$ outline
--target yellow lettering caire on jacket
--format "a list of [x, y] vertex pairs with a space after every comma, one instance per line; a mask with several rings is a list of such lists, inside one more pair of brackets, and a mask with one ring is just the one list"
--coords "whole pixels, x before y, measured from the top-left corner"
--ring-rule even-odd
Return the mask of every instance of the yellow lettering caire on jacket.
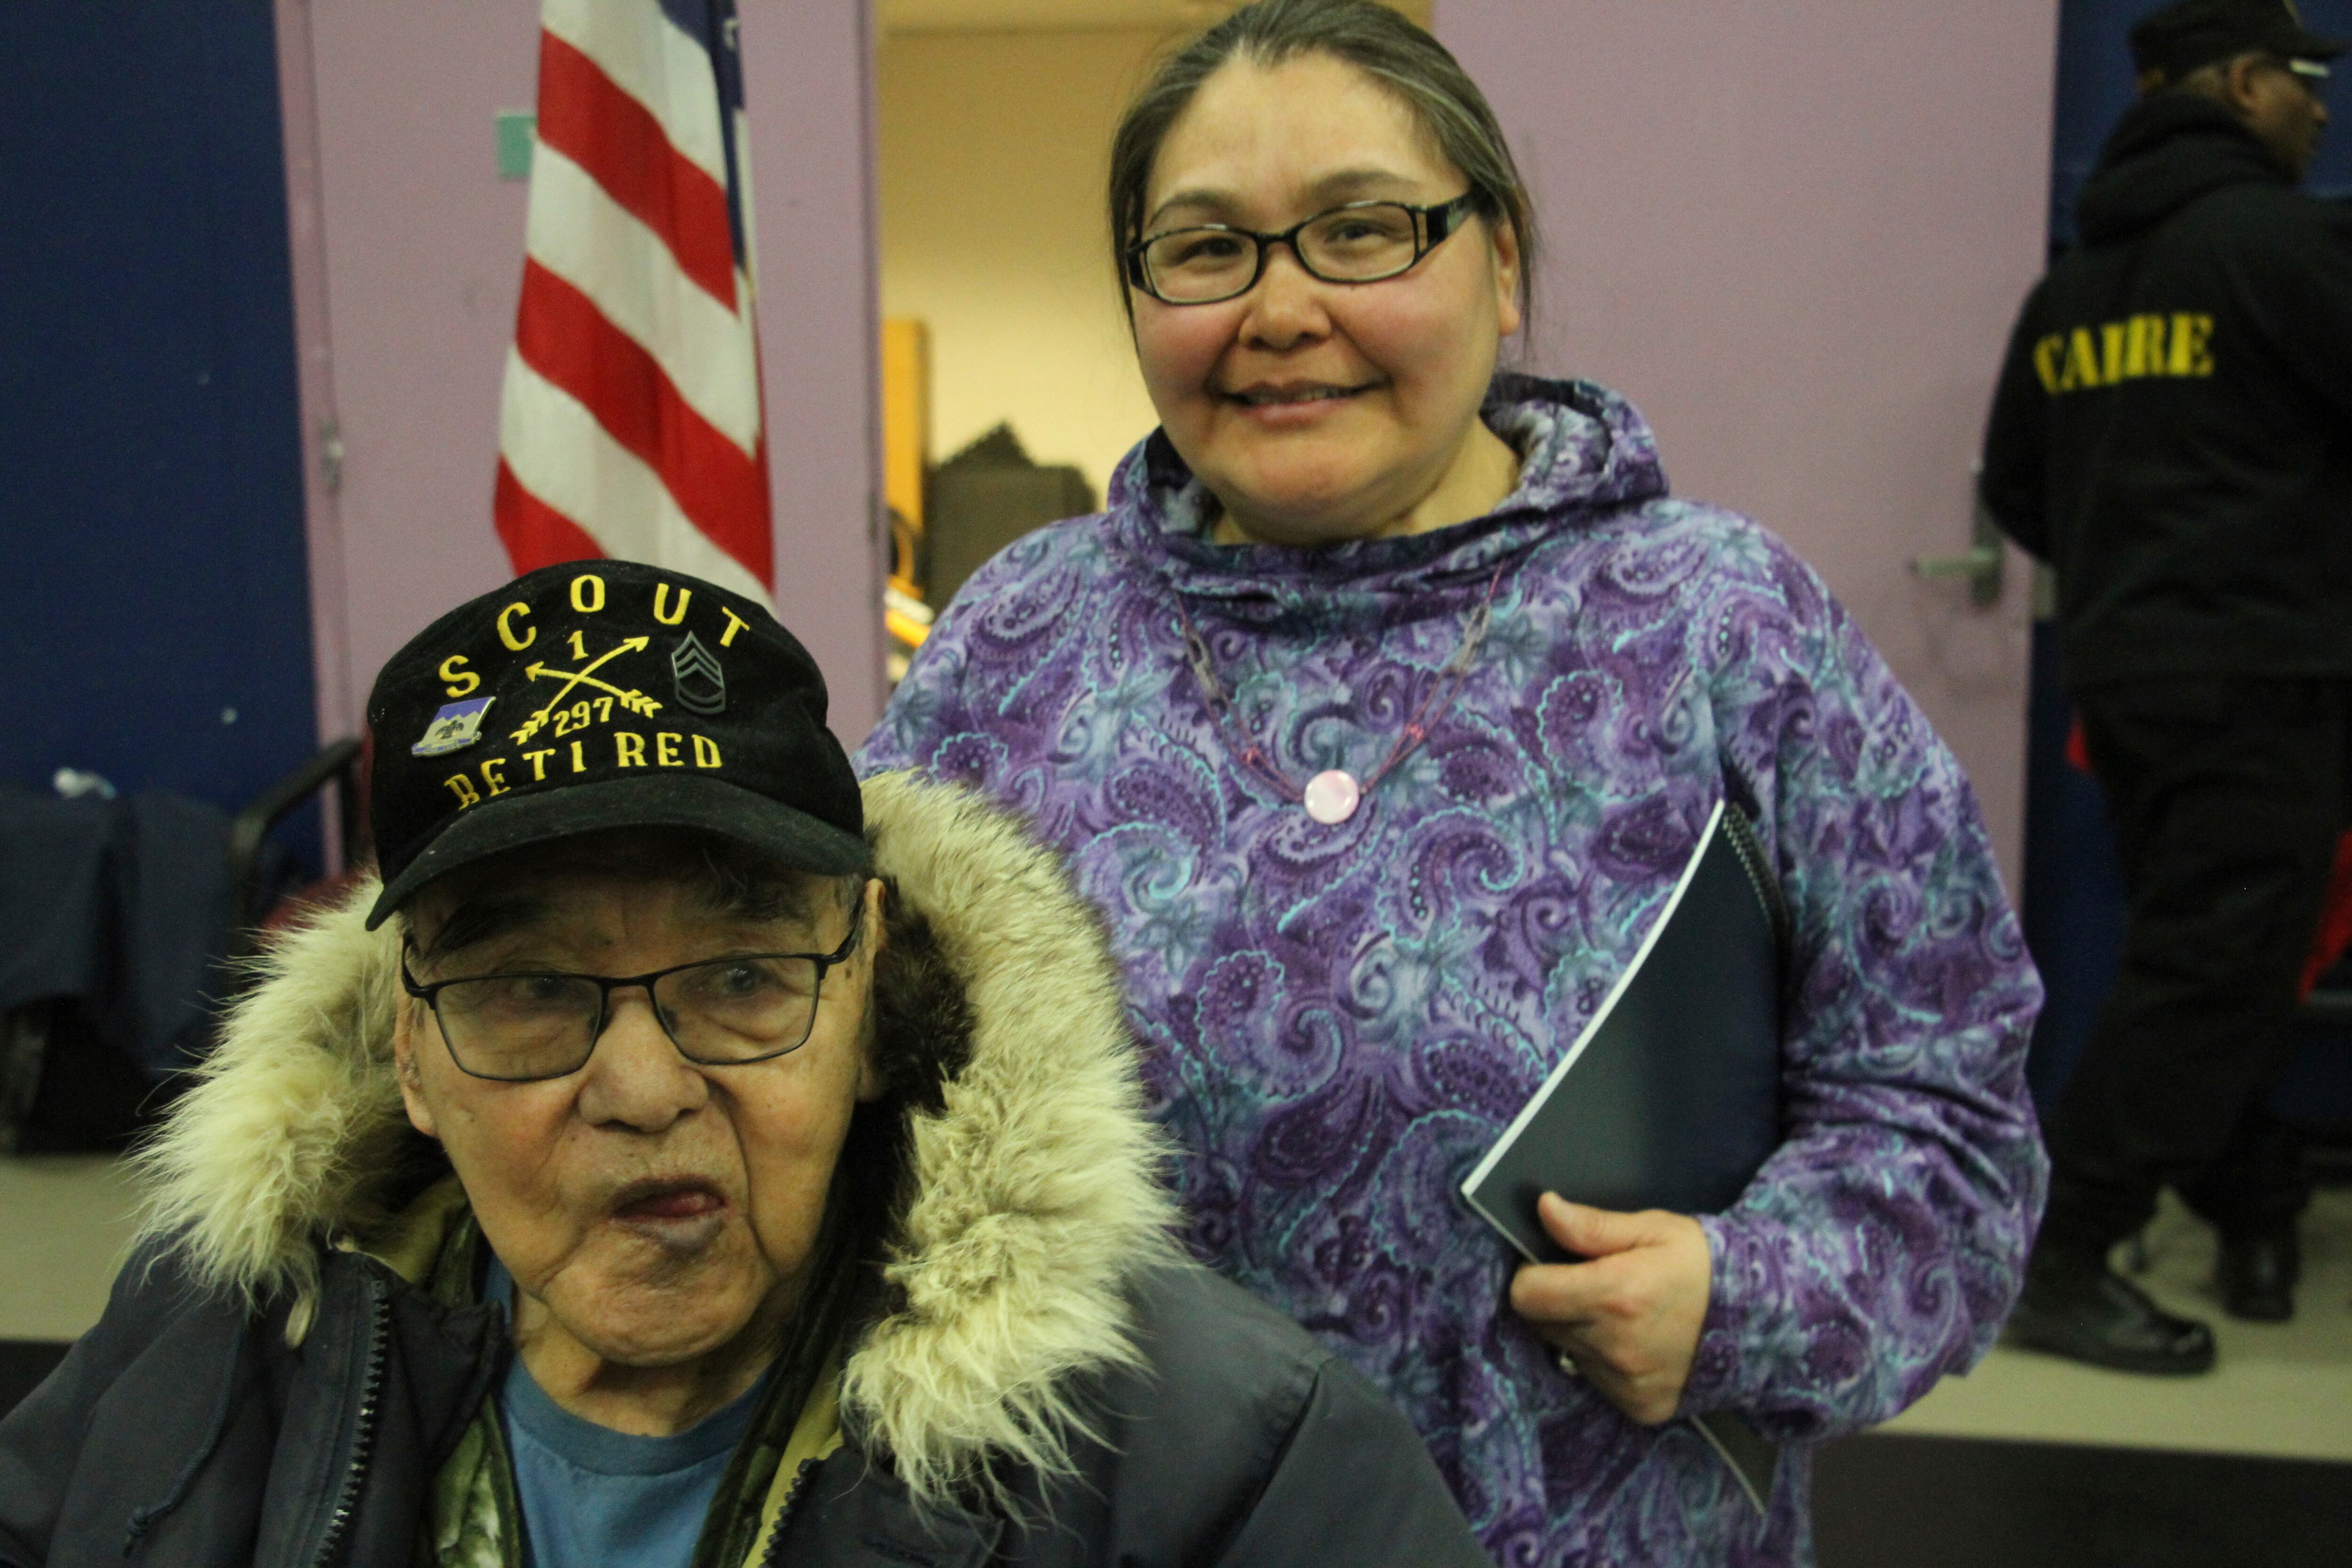
[[2053, 395], [2105, 387], [2147, 377], [2209, 377], [2215, 372], [2211, 342], [2214, 319], [2207, 313], [2137, 313], [2125, 320], [2050, 334], [2036, 342], [2032, 361], [2045, 390]]

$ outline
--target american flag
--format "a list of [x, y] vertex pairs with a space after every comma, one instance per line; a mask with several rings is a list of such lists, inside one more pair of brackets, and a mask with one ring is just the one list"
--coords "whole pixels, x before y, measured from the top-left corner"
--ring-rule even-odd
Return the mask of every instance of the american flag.
[[517, 574], [564, 561], [607, 555], [667, 565], [772, 603], [771, 512], [751, 283], [751, 218], [734, 0], [544, 0], [523, 285], [504, 389], [494, 519]]

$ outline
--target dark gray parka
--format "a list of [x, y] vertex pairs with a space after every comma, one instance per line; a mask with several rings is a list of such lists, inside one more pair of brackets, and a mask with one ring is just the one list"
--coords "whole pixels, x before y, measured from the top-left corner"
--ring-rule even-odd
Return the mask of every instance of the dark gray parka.
[[[761, 1412], [723, 1485], [696, 1563], [812, 1565], [1478, 1564], [1485, 1561], [1414, 1433], [1381, 1396], [1285, 1319], [1173, 1254], [1113, 970], [1093, 921], [1048, 856], [970, 796], [900, 776], [866, 785], [881, 870], [928, 922], [969, 1004], [970, 1046], [944, 1089], [907, 1106], [904, 1195], [890, 1213], [891, 1262], [865, 1289], [843, 1289], [838, 1354], [813, 1353], [802, 1385], [838, 1400], [839, 1446], [784, 1466], [814, 1397]], [[500, 1565], [520, 1554], [511, 1486], [486, 1402], [510, 1353], [502, 1310], [473, 1300], [475, 1237], [459, 1192], [415, 1167], [389, 1055], [398, 938], [362, 929], [374, 888], [278, 950], [268, 982], [238, 1010], [205, 1082], [182, 1100], [147, 1164], [157, 1193], [148, 1239], [122, 1275], [103, 1320], [0, 1428], [0, 1568], [205, 1564]]]

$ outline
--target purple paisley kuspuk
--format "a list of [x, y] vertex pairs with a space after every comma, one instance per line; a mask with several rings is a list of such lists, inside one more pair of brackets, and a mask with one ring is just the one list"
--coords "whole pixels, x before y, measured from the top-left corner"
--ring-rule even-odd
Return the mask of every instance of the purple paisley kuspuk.
[[[1502, 1564], [1777, 1564], [1810, 1563], [1808, 1442], [1887, 1418], [1986, 1351], [2014, 1297], [2047, 1178], [2022, 1071], [2040, 991], [1967, 781], [1927, 723], [1822, 582], [1771, 534], [1737, 514], [1669, 498], [1650, 431], [1630, 405], [1596, 385], [1500, 376], [1483, 416], [1522, 457], [1519, 487], [1490, 515], [1431, 533], [1310, 551], [1209, 542], [1208, 499], [1160, 434], [1123, 461], [1106, 512], [1033, 532], [974, 575], [936, 625], [858, 760], [863, 773], [913, 767], [972, 785], [1032, 818], [1105, 914], [1126, 973], [1155, 1111], [1174, 1138], [1192, 1249], [1320, 1335], [1412, 1417], [1484, 1542]], [[1784, 1051], [1787, 1141], [1731, 1212], [1705, 1218], [1713, 1293], [1683, 1415], [1735, 1409], [1788, 1447], [1764, 1518], [1687, 1420], [1639, 1427], [1571, 1376], [1506, 1304], [1513, 1258], [1458, 1199], [1458, 1184], [1577, 1035], [1637, 945], [1726, 790], [1757, 821], [1795, 920]], [[1187, 665], [1179, 594], [1230, 695], [1229, 727], [1292, 781], [1336, 768], [1366, 778], [1430, 691], [1498, 568], [1489, 630], [1475, 667], [1419, 746], [1338, 823], [1320, 823], [1234, 759]]]

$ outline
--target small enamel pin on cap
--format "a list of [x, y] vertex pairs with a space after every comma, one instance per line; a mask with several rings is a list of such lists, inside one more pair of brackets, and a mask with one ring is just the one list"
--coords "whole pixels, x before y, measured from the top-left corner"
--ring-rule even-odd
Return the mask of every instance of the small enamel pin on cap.
[[698, 578], [635, 563], [598, 560], [543, 568], [447, 613], [397, 653], [377, 679], [367, 710], [376, 747], [370, 809], [385, 886], [369, 921], [379, 923], [426, 882], [492, 854], [580, 834], [638, 826], [705, 830], [794, 868], [844, 875], [867, 868], [860, 792], [844, 751], [825, 724], [826, 690], [808, 652], [757, 602]]
[[409, 748], [413, 756], [432, 757], [452, 753], [474, 745], [480, 738], [483, 719], [495, 699], [482, 698], [467, 701], [450, 702], [438, 709], [422, 736]]

